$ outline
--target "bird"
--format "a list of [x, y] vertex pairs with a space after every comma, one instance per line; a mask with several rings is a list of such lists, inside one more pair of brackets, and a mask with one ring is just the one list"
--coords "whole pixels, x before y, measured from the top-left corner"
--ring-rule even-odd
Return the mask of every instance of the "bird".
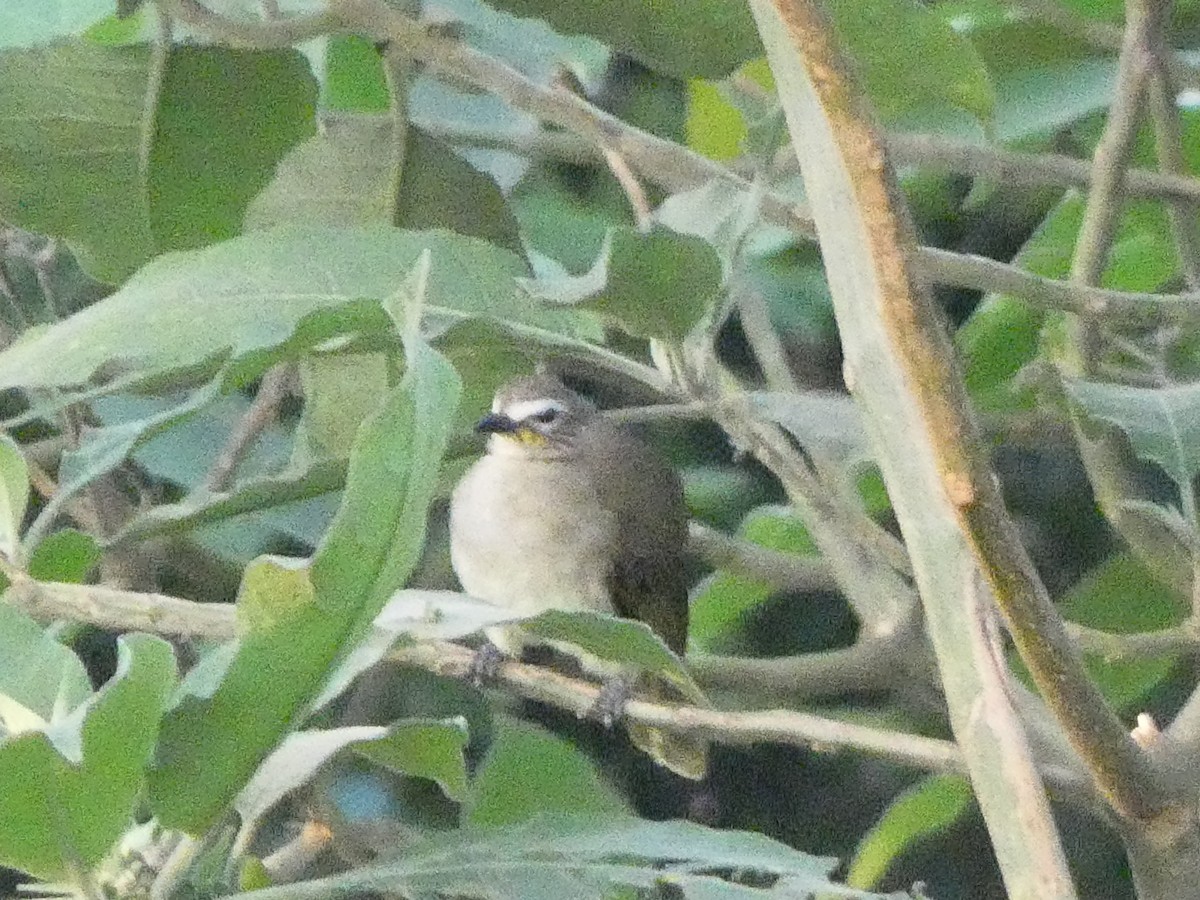
[[[688, 531], [683, 487], [677, 472], [646, 444], [599, 412], [595, 405], [548, 373], [519, 376], [498, 389], [490, 412], [479, 421], [475, 430], [488, 436], [486, 453], [465, 473], [452, 494], [449, 515], [451, 563], [465, 593], [526, 617], [553, 609], [607, 613], [644, 622], [676, 655], [685, 653], [688, 624], [688, 598], [685, 553]], [[706, 757], [697, 742], [630, 725], [632, 742], [672, 769], [693, 778], [702, 778]], [[487, 629], [487, 637], [502, 653], [517, 657], [530, 641], [518, 626]], [[583, 666], [620, 685], [620, 677], [584, 655]]]

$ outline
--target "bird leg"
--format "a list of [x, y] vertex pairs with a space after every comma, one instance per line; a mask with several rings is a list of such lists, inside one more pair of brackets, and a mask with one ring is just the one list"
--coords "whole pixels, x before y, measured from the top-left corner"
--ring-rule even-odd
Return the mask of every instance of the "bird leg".
[[626, 676], [611, 676], [603, 681], [598, 695], [588, 712], [586, 717], [598, 720], [604, 727], [611, 728], [624, 717], [625, 707], [632, 695], [634, 681]]

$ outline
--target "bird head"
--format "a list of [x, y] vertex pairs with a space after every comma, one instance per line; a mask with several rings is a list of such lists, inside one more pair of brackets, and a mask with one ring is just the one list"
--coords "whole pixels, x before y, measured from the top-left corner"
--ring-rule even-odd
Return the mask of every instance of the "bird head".
[[551, 376], [540, 374], [517, 378], [502, 386], [495, 396], [491, 411], [476, 424], [476, 431], [489, 435], [489, 453], [520, 453], [535, 456], [559, 456], [569, 454], [580, 431], [596, 417], [595, 406]]

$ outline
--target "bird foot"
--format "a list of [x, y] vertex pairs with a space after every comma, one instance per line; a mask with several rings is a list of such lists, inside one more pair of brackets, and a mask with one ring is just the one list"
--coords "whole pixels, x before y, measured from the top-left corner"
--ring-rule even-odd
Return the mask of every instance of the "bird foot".
[[606, 728], [611, 728], [624, 717], [625, 707], [632, 695], [632, 683], [628, 678], [614, 677], [606, 680], [602, 683], [598, 696], [588, 711], [587, 716], [598, 721]]
[[470, 680], [476, 687], [482, 687], [497, 680], [500, 668], [505, 659], [504, 653], [491, 641], [485, 641], [476, 650], [470, 662], [467, 673]]

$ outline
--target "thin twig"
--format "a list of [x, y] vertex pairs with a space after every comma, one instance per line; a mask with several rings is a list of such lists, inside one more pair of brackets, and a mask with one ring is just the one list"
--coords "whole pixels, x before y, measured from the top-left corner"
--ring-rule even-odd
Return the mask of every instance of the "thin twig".
[[780, 552], [721, 532], [693, 521], [689, 528], [689, 551], [699, 556], [714, 569], [727, 569], [763, 582], [777, 589], [800, 592], [837, 590], [837, 582], [827, 562], [820, 557]]
[[293, 379], [291, 363], [281, 363], [272, 368], [263, 376], [258, 390], [248, 409], [234, 428], [204, 481], [205, 490], [210, 493], [219, 493], [228, 490], [239, 465], [265, 430], [275, 420], [281, 404], [290, 393]]
[[[930, 771], [962, 773], [960, 753], [952, 742], [858, 725], [784, 709], [749, 712], [726, 712], [706, 708], [664, 705], [634, 699], [625, 708], [625, 720], [734, 745], [771, 742], [826, 749], [851, 749]], [[497, 683], [519, 696], [540, 701], [583, 717], [593, 708], [600, 688], [588, 682], [566, 677], [545, 668], [507, 661], [500, 665]], [[429, 643], [400, 648], [390, 655], [393, 660], [418, 666], [448, 677], [469, 678], [474, 652], [455, 644]]]
[[[1148, 85], [1149, 113], [1154, 126], [1159, 165], [1165, 174], [1186, 175], [1187, 167], [1183, 152], [1183, 140], [1180, 115], [1170, 77], [1162, 60], [1164, 51], [1161, 45], [1161, 31], [1151, 36], [1156, 40], [1149, 49], [1152, 55], [1152, 68]], [[1190, 290], [1200, 290], [1200, 226], [1197, 219], [1200, 209], [1197, 199], [1167, 198], [1166, 204], [1185, 282]]]
[[601, 148], [602, 155], [609, 169], [622, 189], [628, 201], [639, 231], [645, 233], [650, 230], [652, 223], [652, 211], [644, 189], [639, 180], [622, 155], [616, 151], [608, 148]]

